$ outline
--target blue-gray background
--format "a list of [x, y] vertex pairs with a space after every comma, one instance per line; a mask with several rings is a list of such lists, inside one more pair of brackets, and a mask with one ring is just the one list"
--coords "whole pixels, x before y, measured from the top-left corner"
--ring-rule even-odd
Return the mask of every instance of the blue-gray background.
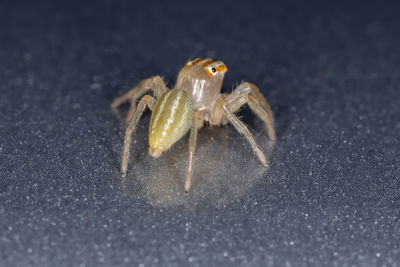
[[[332, 266], [400, 266], [399, 174], [400, 140], [400, 64], [399, 9], [395, 2], [333, 1], [329, 4], [316, 1], [285, 1], [278, 3], [237, 3], [216, 1], [191, 3], [136, 1], [93, 1], [84, 3], [48, 1], [1, 1], [0, 9], [0, 266], [136, 266], [161, 265]], [[230, 69], [223, 85], [228, 92], [235, 83], [246, 80], [259, 84], [275, 111], [278, 140], [267, 174], [243, 195], [222, 207], [203, 200], [193, 210], [183, 206], [165, 208], [152, 206], [141, 196], [126, 196], [118, 172], [124, 129], [108, 107], [112, 99], [142, 79], [159, 73], [173, 84], [178, 70], [188, 58], [210, 56], [223, 60]]]

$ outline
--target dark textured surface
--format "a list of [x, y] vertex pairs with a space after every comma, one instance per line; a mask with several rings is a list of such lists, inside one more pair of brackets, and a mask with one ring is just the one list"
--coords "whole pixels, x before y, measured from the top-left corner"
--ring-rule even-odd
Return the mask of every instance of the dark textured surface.
[[[85, 4], [33, 2], [0, 2], [0, 266], [127, 266], [168, 265], [327, 266], [400, 266], [400, 178], [400, 118], [400, 49], [398, 8], [395, 4], [338, 3], [327, 5], [290, 2], [278, 4], [234, 4], [215, 1], [209, 5], [163, 4], [95, 1]], [[223, 86], [228, 90], [238, 81], [247, 80], [259, 84], [275, 111], [278, 140], [268, 172], [244, 194], [221, 206], [204, 199], [191, 208], [187, 205], [164, 208], [152, 206], [142, 195], [126, 194], [118, 172], [124, 129], [109, 108], [110, 101], [141, 79], [159, 73], [173, 84], [178, 70], [187, 60], [197, 56], [211, 56], [223, 60], [230, 68]]]

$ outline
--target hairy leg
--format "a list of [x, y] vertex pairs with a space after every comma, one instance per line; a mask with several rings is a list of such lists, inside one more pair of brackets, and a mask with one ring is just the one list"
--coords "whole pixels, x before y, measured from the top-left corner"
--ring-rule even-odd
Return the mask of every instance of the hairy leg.
[[121, 168], [122, 175], [125, 175], [127, 171], [128, 162], [129, 156], [129, 152], [132, 138], [132, 134], [133, 134], [136, 128], [137, 124], [143, 113], [147, 105], [151, 111], [153, 111], [157, 103], [157, 99], [156, 101], [152, 96], [146, 95], [141, 98], [141, 99], [136, 110], [136, 111], [131, 119], [127, 128], [124, 140], [123, 157], [122, 161]]
[[203, 119], [201, 113], [196, 111], [193, 115], [192, 120], [192, 124], [190, 132], [189, 145], [188, 149], [189, 153], [189, 157], [187, 173], [185, 182], [184, 189], [186, 193], [190, 190], [191, 184], [191, 180], [193, 172], [194, 160], [194, 155], [196, 146], [198, 129], [202, 126]]
[[270, 106], [265, 98], [261, 93], [258, 88], [258, 87], [251, 83], [245, 82], [240, 85], [229, 95], [225, 98], [229, 106], [231, 111], [234, 112], [238, 109], [243, 105], [247, 103], [252, 110], [252, 111], [256, 113], [259, 118], [263, 121], [265, 125], [270, 139], [275, 140], [276, 136], [275, 131], [273, 125], [274, 120], [272, 111]]
[[265, 166], [267, 166], [267, 160], [265, 156], [255, 141], [254, 138], [248, 129], [242, 121], [234, 115], [229, 106], [227, 102], [224, 98], [220, 98], [217, 102], [219, 104], [228, 120], [230, 121], [235, 128], [239, 133], [243, 134], [250, 144], [253, 150], [256, 154], [258, 157], [261, 163]]
[[261, 105], [256, 98], [250, 95], [248, 97], [248, 104], [252, 110], [256, 113], [259, 118], [261, 118], [266, 126], [269, 138], [272, 140], [276, 140], [276, 136], [275, 131], [273, 125], [273, 119], [271, 116], [272, 112], [267, 112]]
[[144, 94], [149, 90], [153, 90], [157, 100], [159, 100], [161, 97], [168, 89], [165, 84], [165, 83], [161, 77], [157, 75], [157, 76], [152, 77], [141, 81], [139, 84], [123, 95], [117, 98], [112, 102], [111, 106], [115, 109], [124, 103], [130, 101], [131, 105], [126, 118], [126, 121], [129, 122], [132, 118], [136, 110], [136, 102], [139, 97]]

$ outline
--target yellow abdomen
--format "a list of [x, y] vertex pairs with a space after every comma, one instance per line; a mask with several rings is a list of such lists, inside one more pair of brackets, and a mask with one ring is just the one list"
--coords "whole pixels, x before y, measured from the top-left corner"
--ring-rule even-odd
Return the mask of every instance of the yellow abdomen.
[[191, 98], [184, 90], [174, 89], [165, 93], [158, 102], [152, 114], [149, 130], [149, 143], [150, 147], [149, 152], [153, 157], [158, 157], [163, 152], [172, 146], [177, 141], [186, 134], [190, 128], [193, 114], [193, 106]]

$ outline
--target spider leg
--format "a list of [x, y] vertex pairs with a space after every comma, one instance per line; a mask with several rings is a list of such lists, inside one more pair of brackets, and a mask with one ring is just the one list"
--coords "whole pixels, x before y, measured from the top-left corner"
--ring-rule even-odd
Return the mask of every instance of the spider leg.
[[267, 160], [265, 156], [255, 141], [254, 138], [244, 123], [238, 118], [237, 118], [231, 110], [227, 102], [224, 98], [219, 98], [217, 101], [218, 105], [219, 104], [228, 120], [230, 121], [235, 128], [239, 133], [243, 134], [250, 144], [253, 150], [256, 154], [261, 162], [266, 168], [267, 165]]
[[192, 118], [192, 124], [190, 132], [189, 144], [188, 149], [189, 153], [189, 157], [187, 173], [185, 182], [184, 189], [187, 194], [190, 189], [191, 185], [191, 180], [193, 172], [194, 160], [194, 155], [196, 146], [198, 129], [201, 127], [203, 120], [201, 113], [197, 111], [195, 111]]
[[128, 161], [129, 157], [129, 153], [132, 137], [132, 135], [136, 128], [137, 124], [143, 113], [147, 105], [152, 112], [157, 104], [157, 100], [152, 97], [153, 96], [146, 95], [141, 98], [141, 99], [135, 112], [133, 116], [129, 122], [129, 124], [126, 130], [124, 141], [123, 156], [121, 167], [122, 176], [123, 175], [125, 175], [127, 171]]
[[239, 108], [245, 104], [248, 104], [251, 109], [264, 123], [266, 127], [268, 134], [268, 135], [271, 140], [275, 140], [276, 136], [275, 131], [273, 127], [273, 120], [270, 115], [273, 113], [268, 113], [261, 105], [256, 98], [250, 95], [244, 95], [235, 99], [229, 103], [228, 104], [233, 113], [239, 109]]
[[158, 101], [161, 97], [168, 89], [165, 83], [161, 77], [157, 75], [157, 76], [152, 77], [141, 81], [139, 84], [123, 95], [117, 98], [112, 102], [111, 107], [115, 109], [122, 104], [126, 102], [130, 101], [131, 105], [127, 115], [126, 120], [128, 123], [132, 118], [136, 109], [136, 102], [139, 97], [144, 94], [149, 90], [153, 90], [154, 93]]
[[255, 97], [254, 97], [250, 95], [248, 97], [248, 104], [252, 111], [256, 113], [258, 117], [262, 119], [267, 129], [268, 135], [271, 140], [275, 140], [276, 136], [275, 131], [273, 125], [273, 117], [272, 112], [269, 112], [265, 110]]
[[247, 103], [252, 110], [264, 123], [267, 129], [268, 135], [271, 140], [275, 140], [276, 136], [273, 124], [274, 119], [272, 111], [270, 106], [265, 98], [261, 93], [257, 86], [251, 83], [245, 82], [238, 86], [231, 94], [226, 97], [226, 101], [227, 101], [231, 111], [234, 112], [238, 109], [243, 105]]

